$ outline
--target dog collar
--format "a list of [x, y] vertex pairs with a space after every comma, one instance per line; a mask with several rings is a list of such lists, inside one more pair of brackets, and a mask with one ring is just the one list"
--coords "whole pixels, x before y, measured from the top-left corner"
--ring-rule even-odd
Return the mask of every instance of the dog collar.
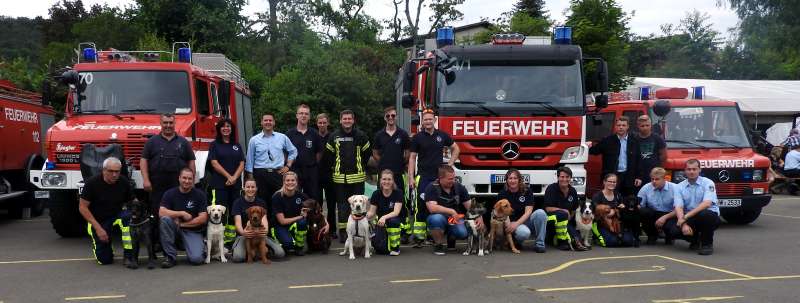
[[135, 227], [140, 226], [148, 222], [149, 222], [150, 219], [154, 217], [151, 215], [144, 220], [140, 222], [136, 223], [131, 222], [129, 225], [129, 227]]
[[364, 218], [366, 214], [364, 213], [360, 213], [362, 214], [351, 214], [351, 216], [352, 216], [354, 220], [360, 220]]

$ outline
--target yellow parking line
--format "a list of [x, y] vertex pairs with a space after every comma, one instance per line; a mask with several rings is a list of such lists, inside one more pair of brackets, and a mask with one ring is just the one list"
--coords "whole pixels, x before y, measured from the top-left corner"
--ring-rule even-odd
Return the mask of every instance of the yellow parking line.
[[652, 269], [633, 270], [619, 271], [612, 271], [600, 272], [600, 274], [606, 275], [617, 274], [636, 273], [647, 272], [651, 272], [662, 271], [666, 270], [665, 266], [655, 265], [656, 266], [651, 266]]
[[398, 280], [388, 281], [391, 283], [409, 283], [426, 282], [439, 281], [442, 279], [436, 278], [430, 278], [428, 279], [423, 279], [403, 280]]
[[753, 276], [743, 274], [730, 271], [722, 269], [704, 265], [699, 264], [670, 257], [664, 256], [659, 255], [659, 257], [664, 259], [689, 265], [702, 268], [716, 271], [745, 278], [753, 278]]
[[702, 280], [680, 281], [655, 282], [647, 283], [616, 284], [602, 285], [577, 286], [575, 287], [550, 288], [536, 289], [537, 292], [542, 292], [568, 291], [597, 289], [620, 288], [642, 287], [651, 286], [683, 285], [688, 284], [699, 284], [723, 282], [748, 281], [767, 280], [792, 279], [796, 279], [800, 278], [800, 275], [791, 275], [787, 276], [772, 276], [762, 277], [740, 278], [718, 279]]
[[727, 296], [725, 297], [700, 297], [696, 298], [678, 299], [656, 300], [652, 300], [653, 303], [682, 303], [686, 302], [709, 301], [714, 301], [732, 299], [738, 298], [742, 298], [744, 296]]
[[661, 257], [657, 255], [633, 255], [631, 256], [621, 256], [601, 257], [587, 258], [574, 260], [566, 262], [554, 268], [547, 270], [539, 272], [534, 273], [516, 274], [496, 275], [492, 276], [487, 276], [485, 277], [491, 279], [504, 278], [527, 277], [534, 276], [540, 276], [549, 274], [557, 272], [565, 269], [575, 264], [584, 262], [593, 261], [604, 260], [623, 259], [644, 258]]
[[287, 288], [292, 289], [296, 289], [311, 288], [315, 288], [334, 287], [340, 287], [344, 284], [338, 283], [335, 283], [331, 284], [324, 284], [308, 285], [304, 285], [290, 286]]
[[93, 258], [71, 258], [67, 259], [52, 259], [34, 260], [30, 260], [8, 261], [0, 261], [0, 265], [3, 264], [14, 264], [35, 263], [40, 263], [61, 262], [82, 261], [89, 261], [96, 260]]
[[96, 296], [76, 297], [68, 297], [63, 299], [66, 301], [76, 301], [89, 300], [110, 299], [115, 299], [124, 298], [127, 296], [125, 295], [99, 295], [101, 296]]
[[796, 219], [800, 219], [800, 217], [789, 216], [773, 214], [769, 213], [764, 213], [762, 212], [763, 215], [777, 217], [783, 218]]
[[213, 290], [193, 291], [185, 291], [181, 293], [184, 295], [189, 295], [206, 294], [225, 293], [236, 292], [240, 291], [237, 289], [223, 289], [219, 290]]

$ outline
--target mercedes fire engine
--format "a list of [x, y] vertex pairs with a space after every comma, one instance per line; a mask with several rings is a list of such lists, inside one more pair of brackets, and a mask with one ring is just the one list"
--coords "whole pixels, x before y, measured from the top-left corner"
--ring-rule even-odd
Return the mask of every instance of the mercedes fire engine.
[[[450, 134], [460, 149], [460, 156], [455, 162], [456, 177], [468, 190], [473, 197], [492, 197], [503, 188], [505, 172], [510, 168], [518, 168], [536, 196], [542, 196], [547, 185], [556, 182], [556, 169], [560, 166], [569, 166], [574, 173], [572, 184], [582, 196], [585, 191], [586, 172], [583, 166], [588, 158], [588, 150], [585, 140], [586, 98], [595, 98], [598, 105], [607, 101], [608, 80], [605, 61], [598, 58], [584, 58], [580, 47], [571, 43], [571, 27], [556, 27], [553, 45], [549, 37], [528, 40], [541, 41], [535, 45], [526, 41], [526, 37], [519, 34], [498, 34], [493, 36], [492, 43], [485, 45], [453, 45], [453, 28], [442, 28], [437, 33], [438, 48], [428, 47], [406, 63], [400, 73], [398, 84], [398, 106], [406, 109], [400, 115], [400, 122], [414, 133], [418, 132], [422, 111], [430, 109], [437, 115], [437, 127]], [[585, 72], [590, 64], [594, 72]], [[602, 94], [593, 97], [594, 92]]]
[[87, 142], [99, 147], [115, 144], [121, 146], [130, 176], [139, 191], [144, 186], [138, 164], [146, 139], [160, 132], [160, 113], [171, 113], [175, 115], [175, 127], [177, 134], [186, 137], [191, 143], [196, 157], [197, 177], [201, 182], [206, 174], [209, 143], [215, 139], [215, 123], [226, 117], [233, 120], [237, 128], [237, 141], [244, 147], [252, 132], [252, 118], [249, 89], [240, 72], [239, 68], [222, 54], [192, 53], [189, 43], [174, 43], [171, 51], [138, 51], [98, 50], [94, 43], [79, 44], [80, 53], [76, 64], [62, 75], [61, 82], [69, 86], [64, 119], [51, 126], [46, 137], [47, 151], [45, 163], [40, 170], [31, 173], [29, 181], [48, 193], [41, 196], [48, 201], [52, 225], [60, 236], [73, 236], [85, 233], [85, 224], [78, 211], [78, 195], [84, 184], [81, 169], [81, 150]]
[[[631, 122], [630, 132], [636, 136], [636, 123], [638, 116], [645, 114], [651, 116], [653, 134], [664, 137], [667, 147], [666, 161], [662, 164], [668, 173], [666, 178], [677, 184], [685, 179], [683, 169], [687, 160], [694, 158], [699, 160], [702, 170], [701, 174], [715, 182], [721, 216], [729, 223], [740, 224], [747, 224], [756, 220], [765, 206], [771, 201], [767, 172], [771, 164], [769, 159], [757, 153], [752, 147], [751, 136], [747, 131], [746, 125], [736, 102], [719, 100], [703, 100], [703, 87], [694, 87], [691, 99], [687, 88], [662, 88], [651, 94], [649, 87], [641, 87], [639, 100], [612, 101], [596, 115], [592, 117], [587, 134], [588, 140], [598, 140], [611, 134], [615, 119], [622, 116], [628, 117]], [[589, 188], [589, 193], [601, 190], [601, 156], [591, 156], [587, 165]]]

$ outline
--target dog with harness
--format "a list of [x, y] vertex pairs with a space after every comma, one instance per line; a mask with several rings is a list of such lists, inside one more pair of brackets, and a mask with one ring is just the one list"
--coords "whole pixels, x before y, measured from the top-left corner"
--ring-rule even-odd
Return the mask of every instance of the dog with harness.
[[339, 254], [343, 256], [349, 253], [349, 260], [355, 260], [355, 249], [363, 249], [364, 253], [364, 258], [370, 258], [371, 254], [370, 225], [366, 218], [368, 202], [368, 197], [364, 195], [354, 195], [348, 198], [351, 209], [351, 214], [348, 218], [346, 229], [347, 237], [344, 247], [344, 250]]
[[468, 233], [467, 243], [467, 247], [463, 254], [463, 255], [467, 256], [474, 253], [480, 256], [484, 256], [485, 245], [484, 228], [478, 229], [477, 220], [483, 216], [486, 210], [483, 204], [477, 203], [473, 201], [464, 218]]
[[156, 218], [150, 212], [150, 205], [144, 202], [138, 200], [134, 200], [129, 203], [127, 207], [131, 215], [129, 224], [131, 239], [133, 245], [131, 259], [128, 264], [128, 268], [133, 269], [137, 269], [139, 265], [139, 253], [140, 245], [144, 244], [148, 252], [148, 269], [152, 269], [156, 267], [157, 259], [155, 249], [155, 244], [151, 236], [154, 228]]
[[325, 217], [322, 213], [322, 208], [320, 203], [318, 203], [313, 199], [308, 199], [302, 202], [303, 206], [303, 209], [307, 209], [306, 214], [306, 218], [308, 226], [308, 244], [309, 252], [315, 251], [319, 251], [325, 254], [327, 254], [331, 245], [331, 235], [323, 229], [328, 225]]

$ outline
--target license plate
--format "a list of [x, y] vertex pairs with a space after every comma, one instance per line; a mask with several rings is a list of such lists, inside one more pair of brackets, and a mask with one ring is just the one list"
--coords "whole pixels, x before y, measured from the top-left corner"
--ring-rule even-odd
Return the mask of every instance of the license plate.
[[[492, 174], [491, 177], [491, 183], [504, 183], [506, 182], [505, 178], [505, 174]], [[530, 175], [526, 174], [523, 174], [522, 176], [525, 182], [529, 184], [530, 184]]]
[[35, 191], [34, 194], [35, 199], [49, 199], [49, 191]]
[[742, 200], [740, 199], [720, 199], [719, 202], [719, 207], [740, 207], [742, 204]]

